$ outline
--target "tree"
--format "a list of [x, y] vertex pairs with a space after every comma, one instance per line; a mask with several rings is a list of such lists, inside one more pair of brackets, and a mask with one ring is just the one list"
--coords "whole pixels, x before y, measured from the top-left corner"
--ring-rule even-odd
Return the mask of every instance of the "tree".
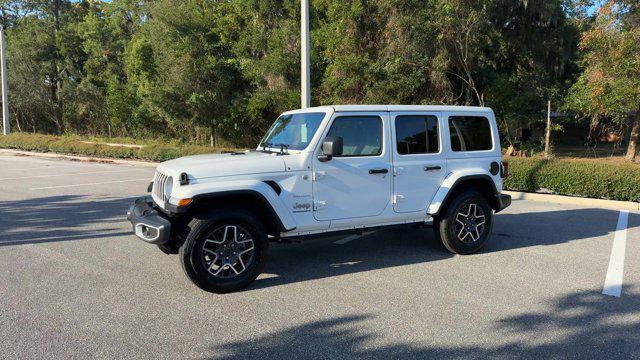
[[219, 8], [216, 2], [193, 0], [179, 2], [165, 0], [149, 4], [148, 17], [141, 28], [133, 37], [127, 49], [125, 64], [127, 75], [141, 100], [153, 114], [163, 120], [177, 133], [195, 135], [199, 129], [208, 129], [214, 142], [217, 130], [223, 127], [231, 115], [237, 101], [245, 86], [239, 71], [239, 63], [230, 56], [229, 48], [225, 47], [215, 26], [219, 15]]
[[632, 123], [626, 158], [633, 161], [636, 157], [638, 137], [640, 132], [640, 27], [630, 21], [626, 21], [625, 15], [636, 9], [626, 7], [624, 3], [616, 1], [609, 1], [600, 8], [596, 21], [592, 28], [583, 34], [579, 48], [584, 52], [584, 71], [571, 90], [569, 101], [571, 107], [580, 112], [595, 117], [608, 117], [620, 123], [624, 122], [632, 112], [636, 112], [635, 118]]
[[[147, 137], [177, 137], [186, 141], [203, 142], [212, 135], [241, 146], [254, 143], [279, 113], [299, 106], [300, 67], [299, 0], [178, 0], [24, 0], [0, 2], [1, 23], [8, 25], [8, 45], [13, 119], [29, 123], [28, 128], [46, 132]], [[540, 121], [547, 98], [559, 104], [569, 83], [573, 82], [579, 33], [566, 0], [533, 1], [515, 0], [312, 0], [311, 5], [311, 55], [313, 104], [348, 103], [456, 104], [492, 106], [505, 131]], [[624, 0], [627, 8], [637, 0]]]
[[51, 94], [51, 88], [52, 84], [48, 81], [51, 69], [48, 59], [51, 52], [51, 38], [47, 28], [43, 26], [41, 20], [32, 15], [22, 15], [7, 31], [7, 63], [9, 87], [9, 101], [11, 117], [16, 123], [17, 127], [34, 131], [49, 132], [60, 132], [63, 126], [57, 101]]

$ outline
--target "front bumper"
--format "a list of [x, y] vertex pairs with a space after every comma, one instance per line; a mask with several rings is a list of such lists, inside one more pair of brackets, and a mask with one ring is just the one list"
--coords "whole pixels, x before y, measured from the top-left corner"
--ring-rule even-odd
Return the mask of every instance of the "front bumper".
[[496, 194], [497, 200], [497, 208], [495, 211], [496, 213], [501, 211], [507, 207], [511, 205], [511, 203], [512, 199], [510, 195], [504, 194], [498, 194], [497, 196]]
[[130, 208], [127, 213], [127, 218], [132, 224], [133, 230], [135, 235], [142, 240], [148, 243], [157, 244], [165, 244], [171, 239], [171, 223], [163, 214], [154, 209], [153, 201], [149, 195], [135, 200], [134, 204]]

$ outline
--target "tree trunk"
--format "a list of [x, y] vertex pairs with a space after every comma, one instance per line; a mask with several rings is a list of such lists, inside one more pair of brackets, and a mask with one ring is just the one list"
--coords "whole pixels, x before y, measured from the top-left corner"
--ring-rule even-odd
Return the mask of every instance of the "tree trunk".
[[588, 140], [592, 140], [594, 138], [594, 134], [598, 127], [600, 122], [600, 118], [599, 115], [595, 114], [594, 114], [591, 119], [589, 127]]
[[631, 161], [635, 160], [637, 148], [637, 144], [640, 133], [640, 108], [636, 114], [635, 119], [633, 123], [627, 150], [626, 157], [627, 160]]
[[16, 114], [15, 118], [17, 127], [18, 128], [18, 132], [22, 132], [21, 125], [21, 113], [18, 111]]

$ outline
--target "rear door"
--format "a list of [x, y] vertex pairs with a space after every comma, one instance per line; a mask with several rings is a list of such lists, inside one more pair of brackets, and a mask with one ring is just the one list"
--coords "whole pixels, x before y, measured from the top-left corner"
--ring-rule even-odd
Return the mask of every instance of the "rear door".
[[446, 159], [442, 144], [442, 114], [438, 112], [392, 112], [389, 117], [392, 125], [393, 161], [394, 168], [393, 191], [393, 201], [394, 211], [401, 213], [425, 210], [435, 195], [446, 174]]

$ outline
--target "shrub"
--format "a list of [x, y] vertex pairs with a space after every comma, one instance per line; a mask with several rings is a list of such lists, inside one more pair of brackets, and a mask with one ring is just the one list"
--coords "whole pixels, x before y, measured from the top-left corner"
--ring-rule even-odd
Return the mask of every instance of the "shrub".
[[183, 156], [195, 154], [212, 153], [231, 149], [223, 149], [201, 146], [173, 144], [162, 144], [156, 143], [144, 146], [140, 148], [124, 146], [113, 146], [87, 141], [75, 136], [57, 136], [37, 134], [19, 133], [14, 133], [9, 135], [0, 137], [0, 148], [5, 148], [29, 151], [48, 152], [54, 152], [64, 154], [113, 158], [140, 159], [154, 161], [165, 161]]
[[4, 148], [25, 150], [30, 151], [37, 151], [44, 152], [49, 151], [49, 144], [57, 140], [58, 137], [49, 135], [18, 133], [0, 137], [0, 147]]
[[609, 160], [585, 159], [554, 159], [548, 160], [540, 158], [509, 158], [505, 160], [509, 163], [509, 175], [503, 187], [507, 190], [538, 192], [543, 189], [558, 194], [576, 196], [638, 202], [640, 198], [640, 165], [632, 163], [620, 163]]

